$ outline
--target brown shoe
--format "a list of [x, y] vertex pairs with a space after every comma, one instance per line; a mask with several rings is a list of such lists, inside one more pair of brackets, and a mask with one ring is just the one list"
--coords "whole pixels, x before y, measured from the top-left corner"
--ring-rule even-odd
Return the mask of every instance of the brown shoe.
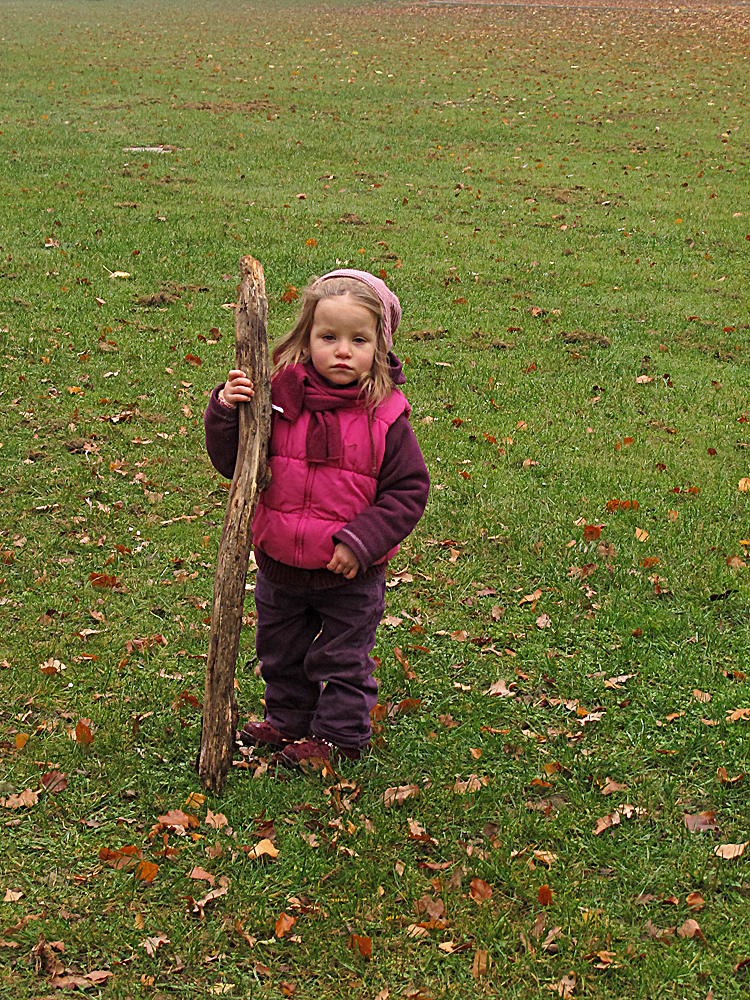
[[268, 722], [264, 721], [259, 723], [253, 722], [247, 722], [240, 733], [241, 742], [247, 746], [264, 746], [282, 749], [293, 742], [293, 738], [285, 736]]
[[337, 746], [325, 740], [315, 737], [304, 740], [287, 745], [278, 757], [279, 761], [289, 767], [298, 768], [305, 764], [313, 764], [317, 762], [324, 764], [338, 764], [342, 759], [353, 760], [359, 760], [363, 749]]

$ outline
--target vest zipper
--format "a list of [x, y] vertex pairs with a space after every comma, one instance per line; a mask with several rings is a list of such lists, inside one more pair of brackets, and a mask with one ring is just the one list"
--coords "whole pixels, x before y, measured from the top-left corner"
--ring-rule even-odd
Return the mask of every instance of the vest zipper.
[[310, 466], [307, 473], [301, 513], [298, 522], [294, 540], [294, 551], [295, 563], [299, 563], [302, 555], [303, 544], [302, 540], [303, 532], [303, 523], [306, 518], [311, 502], [312, 492], [312, 482], [315, 472], [314, 467]]

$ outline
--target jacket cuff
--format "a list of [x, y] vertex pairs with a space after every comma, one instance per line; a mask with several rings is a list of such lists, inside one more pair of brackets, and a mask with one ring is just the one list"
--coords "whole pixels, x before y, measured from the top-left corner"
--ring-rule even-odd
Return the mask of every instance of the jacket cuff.
[[360, 571], [364, 571], [368, 569], [372, 562], [372, 557], [362, 541], [354, 532], [350, 531], [347, 527], [343, 527], [336, 532], [333, 536], [334, 543], [342, 543], [346, 545], [351, 549], [358, 561]]

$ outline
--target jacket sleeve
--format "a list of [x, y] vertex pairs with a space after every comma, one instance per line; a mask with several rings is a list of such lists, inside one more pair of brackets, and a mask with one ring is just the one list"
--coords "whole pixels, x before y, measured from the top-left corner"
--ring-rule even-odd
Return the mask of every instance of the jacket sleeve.
[[415, 435], [406, 415], [402, 414], [389, 428], [386, 437], [385, 452], [378, 478], [378, 487], [374, 503], [333, 535], [333, 543], [344, 543], [351, 549], [359, 562], [360, 570], [365, 570], [380, 560], [395, 546], [408, 536], [421, 518], [426, 505], [429, 488], [429, 475]]
[[237, 408], [231, 409], [220, 404], [217, 394], [223, 386], [222, 382], [212, 393], [204, 415], [205, 436], [207, 452], [213, 465], [220, 474], [230, 480], [233, 476], [237, 455], [239, 432], [239, 417]]

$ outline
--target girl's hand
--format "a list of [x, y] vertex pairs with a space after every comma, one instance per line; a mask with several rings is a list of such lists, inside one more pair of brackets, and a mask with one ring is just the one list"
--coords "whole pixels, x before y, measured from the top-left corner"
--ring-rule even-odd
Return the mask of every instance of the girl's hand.
[[359, 563], [351, 549], [346, 545], [342, 543], [337, 543], [335, 547], [333, 557], [326, 568], [334, 573], [343, 574], [346, 579], [353, 579], [357, 574], [359, 567]]
[[239, 403], [246, 402], [254, 396], [253, 383], [242, 370], [231, 370], [228, 374], [226, 382], [221, 392], [224, 402], [230, 406], [235, 406]]

